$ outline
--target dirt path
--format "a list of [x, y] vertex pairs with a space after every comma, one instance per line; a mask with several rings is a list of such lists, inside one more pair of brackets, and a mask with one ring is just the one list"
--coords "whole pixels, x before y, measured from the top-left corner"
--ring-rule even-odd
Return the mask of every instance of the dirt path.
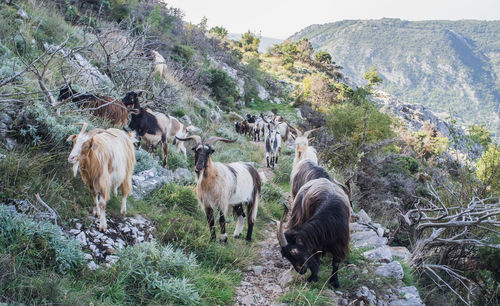
[[[282, 258], [280, 250], [279, 244], [276, 238], [276, 224], [271, 221], [266, 227], [263, 232], [265, 236], [264, 239], [256, 243], [258, 247], [258, 255], [256, 260], [248, 269], [244, 274], [242, 282], [236, 289], [236, 298], [235, 296], [236, 305], [272, 305], [281, 296], [290, 290], [288, 284], [292, 281], [291, 265]], [[273, 170], [266, 167], [265, 157], [258, 171], [262, 177], [264, 182], [271, 182], [275, 174]], [[265, 144], [262, 142], [251, 142], [262, 150], [265, 150]]]
[[275, 233], [276, 226], [273, 221], [272, 224], [268, 224], [264, 232], [266, 237], [264, 240], [257, 242], [258, 248], [258, 256], [256, 262], [252, 265], [248, 267], [249, 269], [244, 275], [240, 286], [236, 288], [236, 305], [271, 305], [275, 302], [277, 298], [289, 291], [288, 284], [292, 281], [291, 267], [281, 256], [279, 245]]

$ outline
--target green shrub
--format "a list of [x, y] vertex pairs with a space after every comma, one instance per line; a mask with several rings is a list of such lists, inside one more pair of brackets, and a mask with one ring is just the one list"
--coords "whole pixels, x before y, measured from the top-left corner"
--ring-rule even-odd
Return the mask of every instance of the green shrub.
[[190, 168], [190, 165], [188, 160], [189, 158], [189, 154], [187, 158], [184, 155], [180, 150], [178, 153], [177, 148], [170, 147], [168, 154], [167, 167], [167, 169], [172, 170], [172, 171], [178, 168]]
[[226, 109], [234, 107], [234, 103], [239, 97], [236, 84], [234, 80], [232, 80], [226, 72], [222, 70], [214, 68], [210, 68], [208, 72], [209, 77], [209, 81], [207, 85], [211, 88], [213, 96], [218, 100], [223, 108]]
[[160, 188], [153, 196], [148, 199], [149, 202], [154, 203], [159, 206], [166, 206], [172, 208], [178, 208], [184, 212], [190, 215], [197, 215], [199, 212], [198, 206], [198, 202], [195, 191], [193, 187], [185, 186], [181, 186], [174, 183], [169, 183]]
[[277, 184], [285, 184], [290, 183], [290, 176], [293, 166], [293, 157], [282, 154], [280, 159], [279, 160], [279, 165], [278, 169], [275, 169], [275, 177], [273, 178], [273, 182]]
[[175, 109], [172, 113], [172, 116], [179, 118], [181, 118], [186, 115], [186, 114], [185, 110], [181, 108], [179, 108]]
[[195, 54], [195, 50], [191, 47], [186, 45], [177, 45], [173, 48], [174, 56], [173, 54], [173, 59], [184, 64], [185, 65], [190, 62], [194, 55]]
[[135, 150], [136, 164], [134, 170], [135, 173], [151, 169], [151, 168], [155, 168], [159, 169], [161, 167], [160, 166], [156, 160], [155, 160], [151, 154], [141, 148]]
[[142, 243], [123, 249], [119, 254], [119, 259], [113, 267], [115, 271], [117, 282], [123, 284], [128, 294], [134, 297], [137, 302], [168, 304], [172, 303], [177, 304], [191, 305], [200, 303], [200, 298], [199, 294], [189, 278], [192, 276], [198, 265], [194, 254], [186, 255], [180, 249], [176, 249], [170, 245], [163, 246], [153, 242]]
[[56, 226], [47, 222], [36, 222], [12, 210], [8, 206], [0, 205], [0, 247], [2, 251], [8, 253], [22, 268], [37, 269], [55, 268], [59, 272], [72, 271], [80, 269], [83, 265], [85, 261], [79, 242], [73, 239], [68, 239], [63, 236], [61, 230]]

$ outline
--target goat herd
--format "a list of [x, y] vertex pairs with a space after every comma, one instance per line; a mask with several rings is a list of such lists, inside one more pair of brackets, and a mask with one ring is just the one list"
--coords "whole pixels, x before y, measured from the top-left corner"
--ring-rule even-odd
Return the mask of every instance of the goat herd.
[[[221, 163], [212, 161], [211, 154], [215, 152], [213, 146], [217, 141], [229, 143], [235, 140], [212, 136], [204, 141], [197, 135], [189, 135], [190, 129], [174, 117], [141, 107], [138, 94], [130, 91], [121, 101], [96, 95], [78, 94], [69, 84], [60, 90], [59, 100], [70, 100], [81, 107], [90, 109], [94, 115], [104, 118], [125, 129], [129, 113], [131, 118], [128, 126], [139, 137], [138, 142], [133, 134], [118, 128], [96, 129], [86, 132], [87, 123], [78, 123], [83, 126], [79, 133], [69, 136], [67, 140], [74, 143], [67, 161], [73, 164], [74, 175], [78, 171], [92, 194], [95, 204], [93, 212], [99, 219], [99, 231], [107, 230], [105, 211], [111, 188], [116, 196], [118, 187], [122, 194], [121, 213], [126, 215], [126, 200], [132, 189], [131, 179], [135, 163], [134, 143], [143, 141], [150, 148], [162, 144], [163, 162], [165, 166], [168, 152], [167, 141], [172, 139], [186, 156], [184, 142], [193, 141], [197, 196], [201, 207], [204, 211], [209, 225], [212, 240], [216, 239], [214, 214], [219, 211], [219, 223], [222, 242], [227, 242], [225, 227], [227, 215], [231, 212], [237, 220], [234, 235], [238, 239], [243, 231], [245, 217], [247, 217], [246, 241], [251, 241], [253, 228], [257, 214], [262, 182], [259, 174], [253, 166], [245, 162]], [[332, 254], [333, 270], [329, 281], [335, 288], [339, 287], [337, 272], [339, 263], [347, 256], [349, 239], [350, 191], [348, 182], [344, 185], [332, 180], [325, 169], [319, 166], [315, 149], [309, 145], [309, 135], [318, 129], [314, 129], [303, 133], [293, 128], [279, 115], [268, 118], [247, 115], [244, 121], [235, 123], [236, 132], [249, 135], [255, 141], [260, 141], [262, 135], [265, 140], [267, 167], [274, 167], [278, 162], [282, 141], [287, 144], [290, 136], [295, 139], [295, 154], [291, 176], [291, 191], [293, 200], [289, 221], [285, 224], [289, 209], [285, 208], [277, 229], [277, 236], [281, 249], [282, 256], [288, 259], [299, 274], [312, 270], [308, 281], [317, 281], [321, 255], [328, 253]]]

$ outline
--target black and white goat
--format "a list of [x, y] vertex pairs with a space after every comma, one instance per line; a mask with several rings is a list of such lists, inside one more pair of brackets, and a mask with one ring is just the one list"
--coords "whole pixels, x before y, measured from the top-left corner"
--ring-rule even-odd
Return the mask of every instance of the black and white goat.
[[279, 131], [276, 127], [274, 123], [269, 123], [268, 125], [267, 132], [265, 136], [266, 158], [268, 168], [272, 167], [274, 169], [275, 164], [278, 164], [278, 158], [281, 151], [281, 136]]
[[213, 144], [218, 141], [229, 143], [235, 141], [227, 139], [213, 136], [202, 142], [201, 136], [193, 135], [186, 138], [175, 137], [178, 141], [184, 141], [193, 140], [196, 145], [192, 148], [195, 153], [195, 170], [197, 181], [197, 195], [199, 203], [206, 215], [210, 228], [212, 241], [216, 239], [215, 229], [214, 210], [220, 210], [219, 222], [221, 229], [221, 241], [226, 242], [227, 240], [225, 229], [225, 219], [232, 207], [233, 213], [237, 218], [237, 222], [233, 237], [239, 238], [243, 230], [245, 214], [242, 206], [246, 204], [246, 212], [248, 216], [248, 226], [246, 240], [251, 241], [252, 232], [258, 209], [259, 198], [261, 193], [261, 179], [258, 173], [254, 167], [247, 163], [237, 162], [226, 164], [212, 161], [210, 155], [214, 153]]
[[288, 259], [298, 273], [305, 274], [309, 268], [311, 272], [308, 282], [317, 282], [320, 262], [320, 257], [329, 252], [332, 256], [332, 274], [328, 282], [335, 288], [339, 287], [337, 271], [340, 263], [345, 259], [349, 251], [349, 229], [350, 207], [348, 196], [340, 186], [326, 179], [322, 178], [307, 182], [299, 191], [294, 201], [290, 219], [286, 227], [286, 231], [283, 230], [284, 220], [288, 212], [286, 208], [278, 227], [277, 236], [281, 249], [282, 256]]
[[131, 119], [129, 124], [129, 128], [136, 132], [138, 137], [146, 142], [149, 147], [156, 147], [160, 142], [162, 146], [163, 157], [162, 162], [164, 167], [166, 166], [168, 155], [167, 132], [167, 128], [170, 122], [164, 114], [158, 113], [153, 113], [140, 106], [138, 98], [141, 95], [134, 92], [128, 92], [122, 100], [126, 106], [133, 105], [133, 109], [130, 110], [131, 115]]

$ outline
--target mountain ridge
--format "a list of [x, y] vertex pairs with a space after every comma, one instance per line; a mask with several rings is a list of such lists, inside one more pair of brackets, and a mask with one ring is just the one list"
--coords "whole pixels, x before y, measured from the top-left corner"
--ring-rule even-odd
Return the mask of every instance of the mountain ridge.
[[485, 124], [494, 134], [499, 135], [500, 73], [500, 21], [461, 20], [457, 21], [409, 21], [391, 18], [366, 20], [346, 20], [332, 23], [311, 25], [288, 38], [295, 41], [304, 38], [309, 39], [315, 49], [329, 51], [337, 63], [344, 67], [344, 73], [358, 83], [363, 84], [362, 74], [375, 64], [384, 81], [380, 88], [409, 103], [421, 103], [437, 112], [456, 112], [455, 118], [463, 124]]

